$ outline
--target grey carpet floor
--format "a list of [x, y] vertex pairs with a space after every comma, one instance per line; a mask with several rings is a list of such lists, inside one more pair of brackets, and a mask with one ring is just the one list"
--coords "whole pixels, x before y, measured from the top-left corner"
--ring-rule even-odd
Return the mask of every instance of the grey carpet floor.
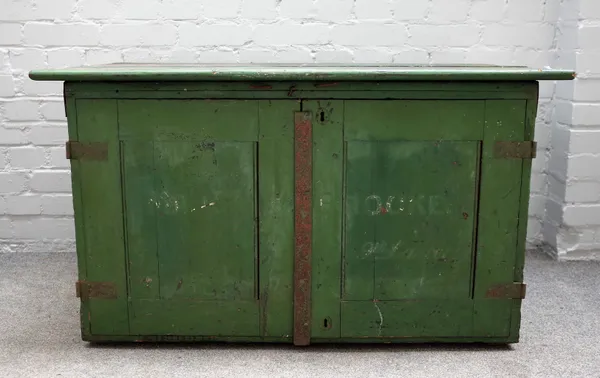
[[507, 347], [496, 347], [471, 345], [321, 346], [300, 349], [284, 345], [150, 344], [91, 345], [80, 340], [78, 317], [78, 299], [74, 297], [74, 283], [76, 279], [76, 263], [74, 254], [64, 253], [43, 254], [0, 254], [0, 378], [19, 377], [342, 377], [600, 377], [600, 262], [577, 262], [557, 263], [535, 253], [528, 254], [526, 264], [527, 297], [523, 305], [523, 316], [520, 343]]

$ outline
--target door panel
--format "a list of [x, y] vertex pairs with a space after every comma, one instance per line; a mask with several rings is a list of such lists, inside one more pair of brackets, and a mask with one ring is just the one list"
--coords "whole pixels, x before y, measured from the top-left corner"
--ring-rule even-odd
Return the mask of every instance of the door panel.
[[[157, 208], [158, 246], [159, 271], [161, 275], [160, 286], [161, 299], [178, 298], [192, 298], [206, 300], [256, 300], [257, 283], [256, 276], [257, 254], [255, 217], [256, 213], [255, 167], [256, 147], [253, 142], [216, 142], [212, 143], [174, 142], [155, 143], [155, 165], [158, 185], [149, 201]], [[202, 232], [202, 230], [214, 230], [214, 232]]]
[[[494, 161], [488, 146], [507, 138], [502, 131], [494, 132], [505, 121], [506, 129], [519, 130], [518, 119], [525, 116], [517, 104], [501, 122], [486, 120], [486, 101], [351, 101], [306, 101], [302, 109], [316, 112], [314, 131], [314, 195], [313, 205], [315, 228], [313, 243], [313, 337], [403, 337], [506, 336], [510, 325], [510, 300], [492, 300], [476, 295], [477, 272], [490, 263], [494, 256], [476, 255], [476, 244], [481, 248], [482, 242], [476, 233], [479, 223], [479, 201], [482, 174], [488, 179], [487, 200], [508, 205], [491, 212], [507, 219], [516, 219], [517, 214], [501, 194], [493, 189], [496, 169], [505, 169], [516, 177], [521, 173], [516, 164]], [[343, 150], [342, 177], [321, 166], [336, 167], [333, 158], [339, 149]], [[329, 196], [329, 189], [342, 185], [342, 198]], [[490, 315], [496, 319], [495, 330], [488, 328]], [[523, 140], [517, 130], [511, 136], [512, 140]], [[331, 320], [329, 330], [323, 327], [323, 320]], [[337, 216], [343, 222], [340, 226], [332, 220]], [[506, 255], [512, 256], [513, 251], [507, 245]], [[340, 287], [330, 280], [339, 277]], [[511, 270], [500, 268], [505, 275]]]
[[390, 101], [370, 102], [346, 101], [344, 109], [345, 177], [343, 268], [343, 299], [341, 303], [341, 337], [406, 337], [470, 335], [473, 328], [472, 302], [474, 248], [481, 142], [483, 135], [484, 101]]
[[346, 178], [346, 228], [344, 294], [344, 300], [387, 300], [429, 298], [468, 298], [471, 292], [472, 248], [475, 213], [474, 209], [477, 187], [479, 143], [462, 141], [427, 141], [373, 142], [352, 141], [347, 143]]
[[[292, 276], [292, 266], [288, 265], [285, 246], [275, 251], [264, 246], [278, 243], [279, 239], [293, 240], [293, 230], [287, 225], [294, 220], [291, 210], [293, 177], [275, 173], [285, 169], [293, 171], [292, 150], [280, 149], [280, 159], [260, 159], [271, 147], [272, 142], [291, 145], [293, 135], [284, 131], [293, 121], [293, 111], [299, 106], [293, 102], [241, 101], [210, 101], [124, 100], [118, 104], [127, 110], [120, 120], [123, 180], [126, 208], [128, 256], [130, 275], [130, 321], [132, 333], [208, 336], [274, 336], [267, 332], [269, 320], [276, 318], [275, 311], [286, 311], [285, 304], [269, 308], [268, 299], [273, 293], [280, 295], [287, 276]], [[277, 192], [281, 205], [266, 214], [258, 209], [258, 204], [263, 202], [260, 185], [279, 188]], [[279, 336], [291, 333], [292, 319], [284, 316], [278, 323]], [[273, 219], [277, 219], [281, 227], [278, 235], [261, 231]], [[263, 265], [269, 270], [270, 264], [282, 265], [279, 269], [263, 272]], [[260, 133], [259, 122], [262, 115], [265, 129]], [[281, 118], [274, 124], [273, 113]]]
[[[156, 142], [127, 142], [123, 143], [125, 170], [125, 189], [128, 207], [128, 213], [130, 256], [143, 258], [148, 250], [131, 248], [144, 243], [142, 239], [154, 237], [155, 249], [158, 256], [158, 295], [161, 299], [180, 298], [191, 298], [207, 300], [255, 299], [257, 289], [255, 285], [257, 247], [255, 241], [255, 204], [256, 200], [255, 179], [256, 142], [213, 142], [209, 143], [160, 141]], [[136, 186], [136, 181], [141, 179], [135, 156], [152, 157], [153, 164], [145, 176], [151, 179]], [[143, 271], [133, 275], [143, 285], [136, 285], [135, 279], [132, 286], [147, 289], [154, 285], [151, 277], [144, 277]], [[135, 227], [146, 223], [147, 233], [131, 232]], [[217, 228], [220, 232], [198, 232]], [[132, 266], [132, 273], [140, 269]], [[146, 297], [141, 291], [139, 298]], [[129, 166], [131, 160], [135, 165]]]
[[83, 337], [90, 334], [111, 335], [129, 335], [126, 268], [124, 256], [125, 252], [121, 195], [117, 111], [117, 101], [102, 99], [78, 99], [76, 103], [77, 115], [77, 140], [81, 142], [106, 143], [108, 148], [107, 161], [84, 160], [70, 160], [73, 168], [74, 201], [79, 212], [76, 217], [78, 234], [77, 238], [79, 258], [85, 263], [85, 277], [79, 278], [91, 282], [105, 282], [113, 285], [117, 295], [115, 299], [90, 298], [82, 303]]

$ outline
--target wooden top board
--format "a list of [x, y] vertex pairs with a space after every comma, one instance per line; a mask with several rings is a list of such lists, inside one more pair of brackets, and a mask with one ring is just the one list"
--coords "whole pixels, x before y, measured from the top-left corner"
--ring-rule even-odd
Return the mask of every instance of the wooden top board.
[[59, 81], [521, 81], [544, 80], [572, 80], [576, 75], [573, 71], [554, 69], [537, 69], [525, 67], [509, 66], [456, 65], [448, 66], [398, 65], [359, 65], [279, 64], [161, 64], [130, 64], [119, 63], [113, 64], [72, 68], [33, 70], [29, 75], [32, 80]]

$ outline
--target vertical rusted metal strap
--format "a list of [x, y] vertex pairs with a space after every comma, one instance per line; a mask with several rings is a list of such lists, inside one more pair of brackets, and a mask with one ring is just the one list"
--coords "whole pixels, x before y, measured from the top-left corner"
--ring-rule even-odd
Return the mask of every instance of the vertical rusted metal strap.
[[295, 119], [295, 243], [294, 274], [294, 331], [293, 340], [295, 345], [302, 346], [310, 344], [311, 313], [311, 266], [312, 244], [312, 125], [310, 112], [295, 112]]

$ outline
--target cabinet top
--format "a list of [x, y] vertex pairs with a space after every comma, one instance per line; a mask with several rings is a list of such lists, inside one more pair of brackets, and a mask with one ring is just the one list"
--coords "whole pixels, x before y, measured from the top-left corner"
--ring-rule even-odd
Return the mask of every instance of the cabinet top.
[[230, 81], [405, 81], [520, 81], [543, 80], [571, 80], [577, 75], [572, 71], [546, 68], [542, 69], [514, 66], [472, 65], [357, 65], [283, 64], [176, 64], [130, 64], [119, 63], [103, 65], [71, 68], [34, 70], [28, 74], [32, 80], [61, 81]]

